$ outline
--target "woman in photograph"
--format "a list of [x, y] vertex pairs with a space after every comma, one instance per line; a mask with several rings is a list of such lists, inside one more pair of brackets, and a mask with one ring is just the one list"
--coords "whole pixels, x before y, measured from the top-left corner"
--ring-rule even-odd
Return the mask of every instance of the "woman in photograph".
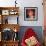
[[35, 9], [26, 9], [26, 18], [29, 18], [34, 19], [35, 17]]

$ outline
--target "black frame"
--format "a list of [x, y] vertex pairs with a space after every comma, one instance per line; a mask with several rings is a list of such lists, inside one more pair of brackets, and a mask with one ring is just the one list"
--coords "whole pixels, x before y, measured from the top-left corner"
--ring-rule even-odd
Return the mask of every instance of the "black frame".
[[[38, 19], [38, 8], [36, 7], [24, 7], [24, 20], [27, 21], [37, 21]], [[34, 8], [35, 12], [35, 18], [31, 20], [30, 18], [26, 18], [26, 13], [27, 15], [26, 10], [30, 10], [29, 9], [33, 10]]]

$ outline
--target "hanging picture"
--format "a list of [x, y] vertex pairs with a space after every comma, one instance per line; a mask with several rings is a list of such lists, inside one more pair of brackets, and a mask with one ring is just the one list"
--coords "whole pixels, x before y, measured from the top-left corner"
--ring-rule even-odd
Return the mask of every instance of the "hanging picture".
[[37, 21], [38, 19], [38, 8], [36, 7], [24, 7], [24, 20], [27, 21]]
[[9, 15], [9, 10], [2, 10], [2, 15]]

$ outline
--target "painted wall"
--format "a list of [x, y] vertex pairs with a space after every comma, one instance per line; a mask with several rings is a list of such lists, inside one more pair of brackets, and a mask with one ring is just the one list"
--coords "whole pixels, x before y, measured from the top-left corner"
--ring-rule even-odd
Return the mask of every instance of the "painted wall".
[[[29, 26], [43, 26], [43, 11], [42, 0], [33, 0], [35, 1], [31, 0], [26, 0], [22, 2], [20, 0], [21, 4], [21, 8], [19, 9], [21, 9], [20, 14], [20, 18], [19, 19], [22, 26], [26, 26], [24, 25]], [[24, 21], [24, 7], [38, 7], [38, 21]], [[21, 21], [20, 19], [21, 17]]]
[[[31, 0], [17, 0], [17, 2], [18, 4], [16, 5], [20, 7], [19, 14], [20, 15], [19, 18], [19, 22], [20, 26], [43, 26], [43, 9], [42, 2], [44, 1], [40, 0], [33, 0], [35, 1]], [[24, 21], [24, 7], [38, 7], [38, 21]], [[0, 0], [0, 6], [2, 7], [6, 6], [5, 7], [15, 6], [15, 5], [14, 1], [16, 0], [8, 0], [10, 1], [6, 0]], [[21, 18], [21, 19], [20, 20], [20, 18]]]

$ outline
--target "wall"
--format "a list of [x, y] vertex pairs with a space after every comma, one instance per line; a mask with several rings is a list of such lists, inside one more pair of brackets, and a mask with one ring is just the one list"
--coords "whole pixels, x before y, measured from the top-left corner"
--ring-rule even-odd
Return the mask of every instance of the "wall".
[[[20, 10], [21, 8], [20, 14], [20, 18], [19, 19], [22, 26], [26, 26], [24, 25], [29, 26], [43, 26], [43, 11], [42, 0], [33, 0], [35, 1], [31, 0], [23, 0], [25, 1], [20, 1], [21, 5], [21, 6]], [[24, 21], [24, 7], [38, 7], [38, 21]], [[21, 21], [20, 19], [21, 17]]]
[[[42, 2], [44, 1], [40, 0], [33, 0], [35, 1], [31, 0], [17, 0], [17, 2], [18, 4], [16, 5], [20, 7], [19, 14], [20, 15], [19, 18], [19, 22], [20, 26], [43, 26], [43, 9]], [[38, 21], [24, 21], [24, 7], [38, 7]], [[6, 0], [0, 0], [0, 6], [2, 7], [6, 6], [4, 7], [15, 6], [15, 5], [14, 1], [16, 0], [8, 0], [10, 1]], [[21, 18], [21, 19], [20, 20], [20, 18]]]

